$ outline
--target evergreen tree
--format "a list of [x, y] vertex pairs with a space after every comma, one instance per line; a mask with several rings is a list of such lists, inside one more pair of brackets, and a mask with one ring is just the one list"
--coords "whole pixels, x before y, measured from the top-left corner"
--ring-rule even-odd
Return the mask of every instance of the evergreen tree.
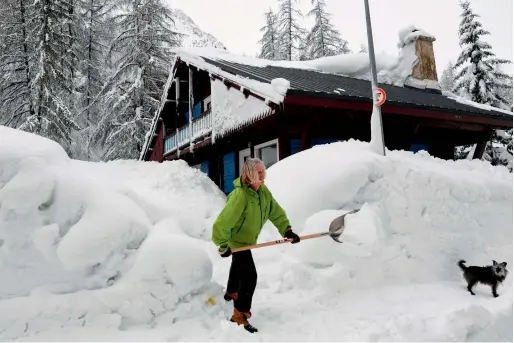
[[72, 77], [71, 73], [74, 54], [73, 49], [62, 49], [70, 44], [70, 37], [67, 31], [68, 23], [74, 19], [70, 14], [70, 2], [65, 0], [40, 0], [32, 3], [28, 12], [28, 26], [31, 32], [27, 36], [27, 44], [29, 53], [30, 85], [31, 101], [35, 113], [28, 117], [18, 128], [49, 138], [61, 144], [68, 153], [72, 138], [72, 130], [81, 130], [75, 121], [75, 116], [70, 110], [70, 105]]
[[168, 52], [168, 46], [179, 46], [178, 35], [168, 27], [167, 21], [173, 21], [170, 9], [163, 4], [161, 0], [122, 0], [118, 9], [121, 13], [113, 18], [120, 31], [112, 41], [108, 53], [108, 57], [113, 67], [114, 72], [108, 83], [109, 87], [105, 97], [108, 108], [95, 130], [93, 137], [94, 143], [104, 148], [103, 160], [137, 158], [144, 142], [145, 136], [150, 126], [153, 115], [159, 104], [163, 86], [167, 79], [171, 61]]
[[109, 74], [109, 69], [105, 65], [107, 46], [111, 38], [109, 32], [115, 29], [109, 20], [112, 15], [114, 0], [80, 0], [77, 11], [80, 15], [82, 32], [78, 40], [81, 51], [82, 58], [77, 65], [76, 78], [76, 88], [78, 95], [76, 111], [80, 113], [78, 121], [84, 129], [80, 133], [78, 140], [81, 144], [76, 144], [74, 154], [78, 158], [90, 160], [99, 160], [99, 156], [94, 152], [95, 148], [91, 138], [96, 125], [104, 115], [104, 108], [102, 99], [100, 95], [105, 80]]
[[325, 0], [312, 0], [313, 9], [307, 15], [314, 17], [315, 21], [314, 25], [307, 36], [306, 45], [306, 53], [309, 59], [314, 59], [322, 57], [349, 53], [348, 43], [346, 40], [342, 39], [340, 34], [334, 27], [330, 20], [330, 15], [326, 10], [326, 5]]
[[458, 95], [464, 96], [475, 102], [483, 104], [489, 104], [496, 107], [501, 107], [507, 105], [507, 101], [495, 90], [506, 87], [506, 82], [512, 78], [495, 67], [500, 64], [510, 63], [510, 61], [502, 59], [495, 58], [495, 54], [491, 51], [492, 47], [486, 42], [481, 40], [482, 36], [490, 34], [489, 32], [483, 29], [481, 23], [477, 21], [478, 15], [472, 12], [469, 1], [467, 0], [460, 3], [463, 10], [459, 30], [460, 45], [463, 49], [455, 65], [456, 69], [463, 67], [455, 76], [455, 85], [452, 91], [460, 93]]
[[28, 15], [29, 0], [7, 0], [1, 3], [0, 14], [0, 71], [1, 75], [0, 80], [0, 124], [15, 128], [19, 128], [27, 119], [35, 116], [35, 110], [31, 100], [31, 76], [30, 69], [32, 49], [29, 45], [28, 38], [30, 30], [28, 26], [29, 19]]
[[300, 58], [302, 44], [305, 40], [306, 30], [299, 25], [299, 18], [303, 17], [300, 11], [296, 6], [298, 0], [279, 0], [280, 2], [279, 11], [277, 15], [277, 21], [279, 36], [279, 44], [280, 60], [296, 60]]
[[266, 20], [266, 25], [261, 28], [260, 31], [263, 32], [263, 37], [259, 42], [261, 45], [261, 49], [260, 53], [258, 57], [270, 60], [276, 60], [279, 58], [278, 43], [278, 34], [276, 26], [277, 24], [277, 19], [275, 14], [274, 14], [271, 9], [265, 14]]
[[[454, 69], [462, 68], [455, 76], [453, 91], [477, 103], [485, 104], [504, 109], [512, 109], [512, 104], [504, 92], [512, 88], [512, 77], [506, 74], [501, 70], [500, 66], [511, 62], [507, 60], [496, 58], [489, 43], [482, 41], [481, 37], [490, 33], [482, 28], [482, 24], [476, 19], [480, 16], [472, 12], [469, 1], [465, 0], [460, 3], [463, 11], [461, 15], [462, 18], [459, 27], [460, 44], [463, 49], [455, 65]], [[509, 161], [508, 153], [512, 161], [512, 147], [509, 154], [508, 145], [512, 146], [512, 136], [502, 131], [495, 131], [490, 142], [487, 144], [484, 158], [494, 164], [508, 165]], [[464, 146], [456, 149], [456, 158], [464, 158], [471, 146]]]
[[453, 62], [449, 61], [447, 66], [443, 71], [440, 82], [439, 83], [442, 89], [446, 91], [450, 92], [453, 90], [455, 83], [454, 67]]

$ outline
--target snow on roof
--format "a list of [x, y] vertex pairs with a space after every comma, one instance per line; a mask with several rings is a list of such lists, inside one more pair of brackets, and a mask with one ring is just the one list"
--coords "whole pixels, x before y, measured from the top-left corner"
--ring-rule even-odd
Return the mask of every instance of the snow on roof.
[[[349, 77], [370, 80], [370, 68], [369, 57], [367, 53], [345, 54], [324, 57], [316, 59], [303, 61], [275, 61], [245, 56], [241, 56], [233, 54], [228, 51], [214, 48], [190, 48], [186, 49], [180, 48], [176, 50], [179, 57], [196, 65], [207, 70], [214, 70], [219, 71], [219, 69], [209, 64], [201, 58], [204, 57], [213, 60], [224, 61], [263, 68], [269, 66], [307, 70], [325, 73], [337, 74]], [[400, 86], [403, 86], [403, 82], [412, 72], [412, 64], [416, 56], [401, 54], [394, 56], [381, 53], [376, 55], [377, 73], [379, 82]], [[237, 81], [245, 82], [247, 79], [236, 75]], [[267, 83], [259, 82], [264, 85], [270, 85]], [[228, 74], [233, 79], [234, 75]], [[260, 91], [265, 91], [261, 87]]]
[[513, 112], [499, 108], [491, 106], [490, 105], [477, 103], [470, 100], [447, 91], [443, 91], [443, 95], [460, 103], [478, 108], [489, 111], [494, 111], [503, 113], [511, 115], [513, 115]]
[[253, 122], [271, 113], [272, 109], [264, 102], [252, 96], [246, 97], [242, 92], [234, 88], [227, 88], [222, 81], [216, 79], [211, 81], [211, 102], [213, 118], [213, 132], [212, 137], [214, 140], [218, 137], [222, 137], [229, 133]]

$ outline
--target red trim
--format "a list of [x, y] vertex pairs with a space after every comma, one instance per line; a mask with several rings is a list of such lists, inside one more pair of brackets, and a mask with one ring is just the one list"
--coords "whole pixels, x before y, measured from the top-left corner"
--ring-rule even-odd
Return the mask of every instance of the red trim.
[[[513, 127], [512, 121], [474, 116], [470, 115], [428, 110], [411, 107], [402, 107], [390, 105], [383, 105], [382, 110], [387, 113], [392, 113], [411, 116], [422, 117], [445, 120], [459, 121], [471, 123], [477, 123], [505, 127]], [[296, 95], [290, 95], [285, 97], [284, 105], [298, 105], [322, 107], [336, 108], [367, 111], [371, 112], [373, 104], [359, 101], [352, 101], [321, 98], [304, 97]]]

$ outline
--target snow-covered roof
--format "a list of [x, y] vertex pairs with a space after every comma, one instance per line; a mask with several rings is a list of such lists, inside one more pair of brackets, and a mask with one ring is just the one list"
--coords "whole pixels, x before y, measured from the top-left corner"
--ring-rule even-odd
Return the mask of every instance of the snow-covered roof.
[[[190, 62], [207, 70], [211, 70], [212, 66], [205, 59], [230, 62], [244, 65], [264, 68], [270, 66], [314, 71], [324, 73], [336, 74], [349, 77], [369, 80], [369, 72], [370, 68], [369, 57], [368, 53], [343, 54], [304, 61], [275, 61], [245, 56], [236, 55], [226, 50], [211, 48], [189, 48], [187, 49], [177, 49], [177, 53], [182, 60]], [[412, 72], [412, 67], [417, 57], [404, 55], [394, 56], [382, 53], [376, 55], [377, 71], [379, 82], [393, 85], [402, 86], [404, 81]], [[238, 78], [238, 81], [243, 81]]]

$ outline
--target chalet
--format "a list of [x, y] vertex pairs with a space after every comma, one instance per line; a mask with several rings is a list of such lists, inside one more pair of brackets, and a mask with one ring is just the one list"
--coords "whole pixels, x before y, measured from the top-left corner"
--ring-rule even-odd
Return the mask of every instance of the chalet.
[[[250, 156], [257, 156], [269, 167], [278, 161], [298, 152], [319, 144], [351, 139], [370, 141], [370, 123], [372, 108], [371, 88], [367, 55], [361, 54], [334, 56], [311, 61], [270, 61], [233, 55], [224, 50], [204, 49], [188, 49], [177, 52], [163, 95], [140, 156], [140, 160], [159, 161], [181, 159], [205, 172], [226, 193], [231, 191], [242, 162]], [[413, 30], [400, 39], [400, 56], [383, 60], [377, 55], [379, 86], [386, 92], [386, 102], [381, 106], [382, 112], [385, 146], [390, 150], [418, 151], [424, 149], [434, 156], [445, 159], [454, 159], [454, 147], [469, 144], [477, 144], [473, 158], [480, 158], [494, 129], [512, 129], [512, 113], [473, 103], [441, 90], [438, 83], [433, 46], [434, 38], [422, 31]]]

